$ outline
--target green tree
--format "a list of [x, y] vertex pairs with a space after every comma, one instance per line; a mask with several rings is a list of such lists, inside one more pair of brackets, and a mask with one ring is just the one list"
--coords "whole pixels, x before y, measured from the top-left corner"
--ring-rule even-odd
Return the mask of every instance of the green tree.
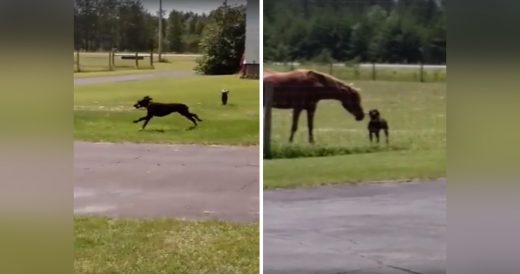
[[184, 50], [183, 37], [184, 33], [184, 29], [183, 14], [177, 11], [172, 11], [169, 16], [168, 29], [168, 33], [167, 38], [168, 36], [169, 46], [170, 50], [177, 52], [181, 52]]
[[365, 0], [361, 1], [355, 0], [308, 1], [294, 0], [264, 0], [264, 60], [279, 61], [279, 45], [285, 45], [289, 48], [291, 59], [296, 60], [312, 59], [326, 49], [331, 53], [333, 58], [342, 62], [349, 61], [416, 62], [422, 57], [420, 49], [424, 49], [425, 62], [436, 63], [444, 63], [446, 54], [446, 0]]
[[334, 62], [334, 57], [333, 59], [331, 51], [327, 49], [323, 49], [318, 55], [314, 57], [313, 61], [314, 61], [321, 64], [329, 64], [333, 62]]
[[214, 75], [223, 74], [230, 74], [235, 73], [239, 70], [241, 58], [244, 51], [245, 43], [245, 6], [230, 7], [226, 0], [220, 7], [209, 15], [210, 21], [205, 27], [200, 44], [200, 49], [203, 54], [203, 56], [197, 60], [197, 65], [196, 70], [202, 73]]

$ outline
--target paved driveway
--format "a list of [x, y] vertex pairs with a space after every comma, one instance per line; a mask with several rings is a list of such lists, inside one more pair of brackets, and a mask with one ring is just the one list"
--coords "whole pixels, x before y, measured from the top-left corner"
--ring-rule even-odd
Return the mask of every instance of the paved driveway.
[[420, 273], [429, 274], [446, 273], [446, 182], [440, 181], [410, 183], [363, 184], [356, 186], [326, 187], [307, 189], [272, 191], [264, 192], [264, 273], [363, 273], [367, 274], [406, 273]]
[[74, 190], [74, 214], [85, 214], [118, 217], [149, 218], [162, 218], [215, 219], [238, 222], [258, 222], [259, 164], [259, 156], [258, 147], [241, 147], [182, 145], [89, 143], [76, 142], [74, 146], [75, 181]]

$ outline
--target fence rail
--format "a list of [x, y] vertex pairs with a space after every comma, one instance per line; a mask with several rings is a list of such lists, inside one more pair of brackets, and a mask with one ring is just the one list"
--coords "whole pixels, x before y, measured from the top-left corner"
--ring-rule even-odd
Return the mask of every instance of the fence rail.
[[273, 62], [271, 63], [266, 63], [265, 67], [280, 71], [288, 71], [301, 68], [313, 69], [327, 73], [341, 79], [358, 80], [377, 80], [400, 81], [435, 82], [442, 82], [446, 80], [447, 76], [447, 65], [417, 64], [393, 64], [371, 63], [350, 64], [348, 63], [311, 63], [289, 62], [287, 63]]
[[118, 52], [114, 51], [106, 52], [90, 52], [76, 51], [74, 54], [74, 63], [73, 68], [74, 72], [110, 71], [121, 69], [154, 69], [154, 52], [147, 53], [133, 52]]

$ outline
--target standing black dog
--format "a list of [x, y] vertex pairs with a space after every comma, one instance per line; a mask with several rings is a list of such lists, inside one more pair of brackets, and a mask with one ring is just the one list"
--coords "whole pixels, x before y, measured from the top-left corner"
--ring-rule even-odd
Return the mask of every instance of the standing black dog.
[[227, 105], [228, 99], [229, 90], [227, 90], [223, 89], [221, 92], [221, 97], [222, 105]]
[[190, 113], [187, 105], [178, 103], [158, 103], [152, 102], [152, 97], [146, 96], [137, 102], [134, 107], [138, 109], [142, 107], [147, 108], [147, 115], [138, 119], [132, 122], [137, 123], [144, 120], [145, 121], [142, 127], [143, 130], [148, 123], [154, 116], [161, 117], [168, 115], [172, 113], [177, 112], [188, 119], [193, 122], [194, 126], [197, 126], [197, 120], [202, 121], [196, 114]]
[[381, 118], [380, 115], [379, 111], [377, 109], [373, 109], [369, 111], [369, 113], [370, 121], [368, 125], [370, 143], [373, 139], [373, 135], [377, 136], [376, 137], [377, 142], [379, 143], [379, 131], [382, 130], [384, 131], [386, 139], [386, 143], [388, 144], [389, 140], [389, 134], [388, 132], [389, 128], [388, 124], [386, 120]]

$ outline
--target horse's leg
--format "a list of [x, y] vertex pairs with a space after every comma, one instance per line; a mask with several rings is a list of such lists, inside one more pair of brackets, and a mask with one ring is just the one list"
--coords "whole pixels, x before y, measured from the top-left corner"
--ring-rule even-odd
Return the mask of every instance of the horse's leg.
[[307, 111], [308, 132], [309, 139], [309, 143], [314, 143], [313, 130], [313, 123], [315, 111], [316, 110], [313, 106], [313, 108], [308, 108]]
[[289, 140], [289, 142], [293, 142], [294, 135], [297, 130], [298, 126], [298, 122], [300, 114], [302, 110], [303, 109], [298, 108], [294, 108], [293, 111], [293, 118], [292, 123], [291, 132]]

